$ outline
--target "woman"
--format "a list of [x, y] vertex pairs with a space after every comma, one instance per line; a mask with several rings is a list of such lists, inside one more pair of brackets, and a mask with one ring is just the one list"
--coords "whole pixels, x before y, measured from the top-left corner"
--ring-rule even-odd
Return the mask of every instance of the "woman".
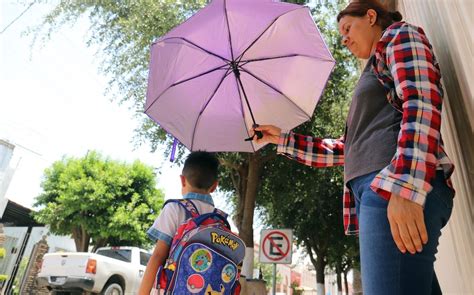
[[364, 294], [441, 294], [433, 267], [441, 229], [449, 219], [452, 209], [454, 192], [448, 180], [454, 168], [444, 151], [440, 132], [441, 110], [443, 92], [440, 80], [440, 71], [429, 42], [422, 29], [401, 21], [402, 17], [399, 12], [390, 12], [376, 0], [357, 0], [352, 2], [336, 16], [343, 43], [356, 57], [369, 60], [354, 91], [346, 125], [346, 132], [342, 140], [323, 139], [299, 135], [268, 125], [254, 128], [263, 133], [263, 137], [254, 141], [259, 143], [270, 142], [278, 145], [278, 152], [307, 165], [318, 167], [344, 165], [345, 182], [347, 191], [344, 195], [344, 219], [346, 234], [359, 233], [362, 281]]

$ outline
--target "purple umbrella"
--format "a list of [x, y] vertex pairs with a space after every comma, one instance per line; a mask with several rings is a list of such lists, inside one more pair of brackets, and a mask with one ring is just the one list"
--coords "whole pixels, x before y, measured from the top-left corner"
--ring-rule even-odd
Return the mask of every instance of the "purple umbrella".
[[275, 125], [285, 129], [291, 129], [310, 119], [335, 63], [316, 26], [307, 7], [292, 4], [259, 0], [215, 0], [186, 21], [152, 44], [148, 87], [145, 112], [163, 128], [191, 150], [254, 152], [263, 146], [244, 140], [249, 137], [248, 130], [258, 123]]

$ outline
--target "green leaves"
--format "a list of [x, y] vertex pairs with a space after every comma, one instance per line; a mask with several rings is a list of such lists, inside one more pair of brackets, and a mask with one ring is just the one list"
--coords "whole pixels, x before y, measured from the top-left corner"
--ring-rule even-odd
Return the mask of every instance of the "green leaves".
[[150, 244], [145, 235], [146, 230], [151, 226], [163, 203], [163, 193], [156, 189], [155, 174], [152, 167], [149, 167], [138, 161], [131, 164], [121, 163], [104, 157], [96, 152], [90, 152], [83, 158], [65, 158], [55, 163], [45, 171], [44, 181], [42, 183], [43, 193], [37, 197], [35, 205], [40, 210], [33, 215], [37, 221], [48, 224], [52, 232], [56, 234], [68, 235], [75, 229], [82, 228], [94, 240], [114, 241], [114, 245], [122, 245], [141, 246]]
[[[344, 257], [354, 257], [355, 239], [344, 237], [342, 211], [343, 173], [342, 167], [317, 168], [308, 167], [296, 162], [279, 156], [277, 159], [265, 165], [258, 201], [259, 208], [265, 213], [266, 222], [275, 227], [293, 228], [296, 243], [302, 246], [315, 254], [321, 263], [333, 265]], [[357, 61], [342, 45], [337, 28], [336, 18], [337, 12], [344, 1], [319, 1], [312, 11], [315, 21], [318, 25], [333, 56], [336, 60], [336, 65], [311, 120], [295, 129], [295, 132], [323, 138], [339, 138], [344, 134], [345, 124], [345, 119], [358, 72]]]

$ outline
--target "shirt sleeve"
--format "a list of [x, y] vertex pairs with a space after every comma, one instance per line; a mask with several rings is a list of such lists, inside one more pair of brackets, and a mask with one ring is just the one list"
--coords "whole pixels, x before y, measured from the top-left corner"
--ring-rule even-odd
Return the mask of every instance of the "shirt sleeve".
[[162, 210], [160, 214], [147, 232], [148, 237], [154, 242], [161, 240], [170, 245], [171, 245], [173, 238], [177, 231], [178, 227], [180, 223], [179, 218], [179, 205], [175, 203], [168, 203]]
[[288, 131], [282, 131], [277, 148], [277, 152], [306, 165], [316, 167], [320, 167], [339, 166], [344, 164], [344, 143], [343, 139], [324, 139], [296, 134]]
[[377, 46], [376, 57], [385, 68], [387, 76], [391, 76], [393, 88], [401, 106], [403, 114], [396, 153], [390, 164], [377, 175], [371, 185], [373, 190], [387, 199], [393, 194], [397, 195], [415, 202], [423, 206], [427, 195], [433, 189], [430, 183], [436, 173], [437, 161], [437, 153], [440, 142], [441, 109], [443, 92], [440, 82], [441, 75], [430, 44], [422, 30], [407, 24], [397, 27], [383, 37]]

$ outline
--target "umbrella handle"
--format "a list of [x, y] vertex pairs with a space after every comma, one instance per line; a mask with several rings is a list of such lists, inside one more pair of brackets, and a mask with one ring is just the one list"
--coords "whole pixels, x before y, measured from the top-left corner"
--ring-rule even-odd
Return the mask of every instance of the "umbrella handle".
[[[245, 141], [252, 141], [255, 136], [259, 139], [263, 138], [263, 133], [260, 131], [258, 131], [254, 130], [254, 135], [250, 137], [245, 139]], [[254, 124], [253, 127], [254, 128], [258, 127], [259, 126], [258, 124]]]
[[263, 138], [263, 133], [260, 131], [254, 131], [255, 133], [253, 137], [256, 136], [257, 136], [258, 140], [259, 139]]

